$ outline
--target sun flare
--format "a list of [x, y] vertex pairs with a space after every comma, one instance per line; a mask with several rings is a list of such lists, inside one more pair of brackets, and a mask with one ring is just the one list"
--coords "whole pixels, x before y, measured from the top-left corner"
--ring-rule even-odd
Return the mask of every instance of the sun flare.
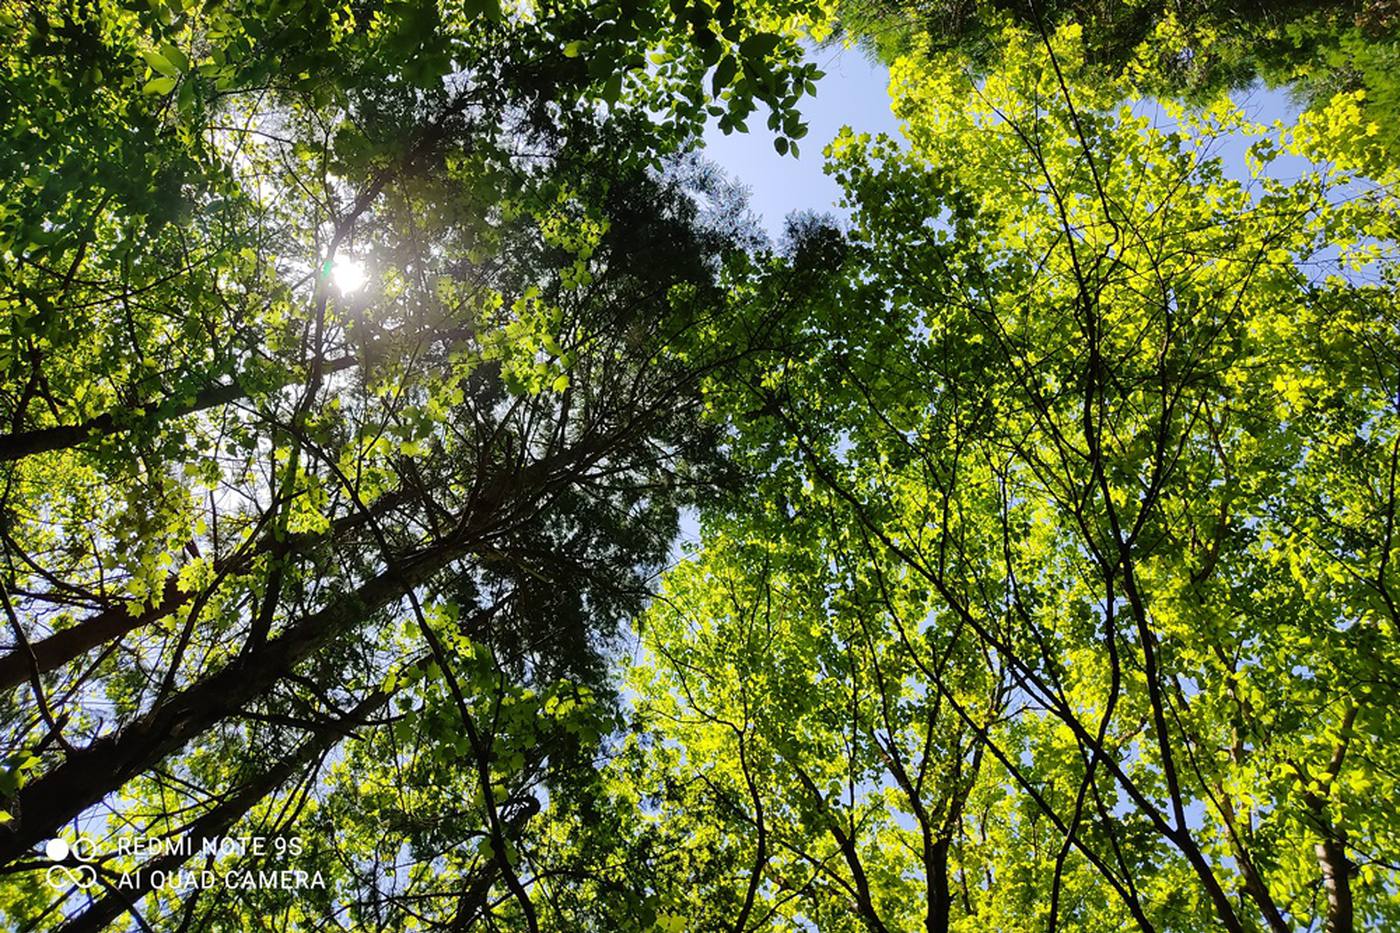
[[361, 289], [367, 280], [367, 275], [363, 264], [358, 260], [351, 257], [338, 257], [333, 262], [330, 274], [332, 282], [342, 295], [349, 295]]

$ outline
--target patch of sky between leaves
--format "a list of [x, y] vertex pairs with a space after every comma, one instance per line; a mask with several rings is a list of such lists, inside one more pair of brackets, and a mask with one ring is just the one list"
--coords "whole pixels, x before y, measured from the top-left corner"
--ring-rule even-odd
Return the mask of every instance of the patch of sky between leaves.
[[808, 54], [824, 73], [815, 98], [805, 99], [801, 107], [810, 131], [800, 144], [800, 156], [780, 156], [773, 147], [773, 135], [754, 114], [752, 132], [724, 135], [712, 119], [704, 135], [704, 156], [749, 189], [749, 207], [770, 237], [776, 240], [781, 235], [786, 217], [796, 211], [828, 212], [841, 217], [846, 213], [836, 205], [841, 193], [836, 181], [824, 173], [823, 148], [847, 125], [857, 132], [884, 133], [900, 140], [899, 124], [890, 107], [888, 67], [872, 62], [858, 49], [808, 47]]

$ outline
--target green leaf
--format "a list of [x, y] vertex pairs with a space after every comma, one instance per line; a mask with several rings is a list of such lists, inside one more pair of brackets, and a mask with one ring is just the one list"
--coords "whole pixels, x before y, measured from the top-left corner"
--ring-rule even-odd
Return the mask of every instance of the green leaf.
[[158, 77], [152, 79], [145, 84], [142, 89], [143, 94], [152, 95], [161, 95], [169, 93], [177, 83], [175, 78], [171, 77]]
[[743, 40], [740, 44], [739, 50], [743, 58], [747, 61], [760, 61], [775, 49], [779, 43], [780, 37], [773, 33], [758, 33]]
[[730, 83], [737, 72], [738, 63], [732, 56], [726, 55], [721, 59], [714, 72], [712, 83], [712, 94], [717, 97]]
[[171, 43], [165, 43], [161, 49], [161, 56], [181, 73], [185, 72], [189, 70], [189, 60], [185, 53]]
[[610, 105], [615, 105], [621, 95], [622, 81], [623, 77], [621, 73], [614, 73], [605, 84], [601, 94], [602, 98]]
[[188, 113], [194, 105], [196, 98], [196, 83], [188, 80], [181, 83], [177, 100], [179, 109], [183, 113]]
[[180, 69], [161, 53], [153, 51], [143, 51], [141, 55], [151, 69], [169, 78], [176, 78], [180, 73]]

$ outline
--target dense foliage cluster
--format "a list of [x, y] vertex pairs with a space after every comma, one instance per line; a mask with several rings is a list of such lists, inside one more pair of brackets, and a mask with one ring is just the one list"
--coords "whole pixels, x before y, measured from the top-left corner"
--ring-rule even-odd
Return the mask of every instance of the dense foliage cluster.
[[[418, 929], [568, 931], [1349, 930], [1400, 927], [1400, 541], [1400, 183], [1395, 10], [1386, 4], [1045, 4], [821, 5], [793, 0], [607, 0], [603, 2], [35, 0], [0, 12], [0, 890], [0, 924], [22, 930]], [[777, 249], [755, 230], [733, 185], [691, 154], [706, 120], [742, 133], [759, 114], [780, 153], [797, 153], [817, 73], [802, 44], [844, 35], [886, 57], [904, 142], [843, 131], [825, 150], [850, 221], [796, 215]], [[1255, 76], [1296, 87], [1308, 105], [1292, 123], [1255, 124], [1226, 93]], [[687, 514], [700, 531], [676, 556]]]
[[1084, 57], [1097, 69], [1124, 78], [1137, 93], [1183, 96], [1200, 103], [1222, 89], [1245, 89], [1256, 79], [1287, 86], [1312, 103], [1324, 103], [1339, 91], [1364, 91], [1368, 115], [1392, 146], [1400, 146], [1400, 3], [1389, 0], [1173, 0], [928, 0], [838, 0], [836, 26], [842, 34], [889, 59], [925, 48], [957, 52], [961, 60], [985, 71], [999, 61], [1004, 29], [1013, 28], [1045, 36], [1066, 25], [1083, 28]]

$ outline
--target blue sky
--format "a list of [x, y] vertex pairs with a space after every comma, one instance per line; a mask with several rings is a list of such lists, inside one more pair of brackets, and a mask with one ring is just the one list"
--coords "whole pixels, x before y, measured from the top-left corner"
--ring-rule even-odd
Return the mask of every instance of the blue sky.
[[800, 105], [809, 127], [809, 133], [800, 143], [801, 157], [779, 156], [773, 148], [773, 134], [767, 129], [763, 110], [749, 118], [750, 133], [725, 136], [711, 125], [705, 136], [705, 155], [750, 189], [751, 208], [771, 235], [781, 232], [784, 218], [793, 210], [838, 211], [834, 205], [841, 192], [833, 180], [822, 173], [822, 150], [845, 124], [860, 132], [886, 132], [898, 137], [898, 123], [891, 112], [888, 91], [888, 68], [870, 63], [860, 51], [839, 48], [811, 49], [810, 56], [826, 74], [819, 83], [816, 99], [805, 98]]

